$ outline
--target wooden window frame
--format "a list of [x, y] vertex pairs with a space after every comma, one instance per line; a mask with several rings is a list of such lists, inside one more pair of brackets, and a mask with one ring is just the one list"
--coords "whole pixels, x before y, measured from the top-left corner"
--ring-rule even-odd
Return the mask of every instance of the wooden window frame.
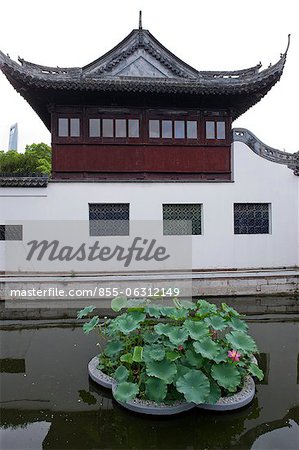
[[[231, 124], [227, 117], [217, 116], [205, 116], [203, 121], [203, 133], [204, 145], [214, 145], [218, 146], [222, 144], [225, 145], [229, 145], [230, 143], [230, 128]], [[224, 122], [225, 126], [225, 138], [223, 139], [218, 139], [217, 136], [217, 122]], [[215, 138], [207, 138], [206, 133], [206, 123], [209, 122], [214, 122], [214, 128]]]
[[[146, 143], [162, 145], [178, 145], [189, 146], [195, 145], [197, 146], [201, 144], [201, 119], [200, 115], [190, 114], [192, 115], [184, 114], [169, 114], [165, 113], [147, 114], [145, 120], [145, 129]], [[154, 138], [149, 136], [149, 120], [159, 120], [160, 128], [160, 138]], [[162, 121], [172, 121], [172, 138], [162, 138]], [[197, 125], [197, 138], [187, 138], [187, 121], [196, 121]], [[185, 134], [185, 138], [175, 138], [175, 121], [184, 121]]]
[[[69, 110], [65, 112], [57, 112], [53, 115], [52, 124], [53, 130], [52, 134], [54, 142], [61, 143], [81, 143], [84, 138], [84, 123], [82, 111], [72, 110], [74, 111]], [[69, 136], [59, 136], [59, 118], [68, 119], [68, 128]], [[79, 126], [80, 136], [70, 136], [71, 124], [71, 119], [79, 119]]]
[[[110, 111], [112, 112], [104, 112], [98, 113], [94, 112], [86, 114], [86, 139], [89, 143], [98, 144], [131, 144], [140, 143], [143, 141], [142, 134], [142, 119], [141, 114], [135, 113], [121, 113]], [[101, 137], [93, 137], [89, 136], [89, 119], [100, 119]], [[121, 119], [126, 120], [126, 137], [115, 137], [116, 127], [116, 119]], [[103, 137], [103, 119], [113, 119], [113, 137]], [[139, 120], [139, 137], [129, 137], [129, 119]]]

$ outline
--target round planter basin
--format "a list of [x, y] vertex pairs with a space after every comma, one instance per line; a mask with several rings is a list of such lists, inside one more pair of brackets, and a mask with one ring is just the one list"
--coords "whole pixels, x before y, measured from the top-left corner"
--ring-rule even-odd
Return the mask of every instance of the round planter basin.
[[197, 407], [202, 409], [214, 411], [228, 411], [237, 409], [241, 408], [245, 406], [251, 402], [255, 394], [255, 384], [253, 379], [248, 375], [245, 379], [243, 387], [241, 391], [231, 396], [227, 397], [221, 397], [216, 404], [207, 404], [205, 403], [197, 405]]
[[[196, 406], [192, 403], [182, 402], [177, 402], [172, 405], [163, 404], [163, 403], [159, 404], [152, 401], [146, 400], [134, 399], [127, 402], [123, 402], [119, 401], [113, 397], [120, 405], [129, 410], [135, 412], [143, 414], [152, 415], [163, 415], [167, 416], [181, 413], [190, 410]], [[112, 394], [116, 390], [117, 384], [112, 385]]]
[[91, 379], [100, 385], [106, 388], [112, 389], [113, 384], [115, 384], [115, 380], [111, 377], [102, 372], [101, 370], [97, 368], [99, 361], [97, 356], [95, 356], [95, 357], [91, 359], [88, 365], [88, 372]]

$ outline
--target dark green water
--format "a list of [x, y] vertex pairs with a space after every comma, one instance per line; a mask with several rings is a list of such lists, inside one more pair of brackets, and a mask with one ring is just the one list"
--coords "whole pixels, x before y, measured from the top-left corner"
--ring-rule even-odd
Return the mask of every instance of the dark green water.
[[110, 391], [100, 388], [88, 379], [87, 363], [97, 352], [97, 335], [85, 336], [75, 322], [65, 324], [61, 321], [43, 322], [1, 322], [1, 339], [1, 449], [137, 449], [187, 449], [236, 449], [283, 450], [299, 448], [299, 400], [298, 396], [299, 368], [298, 349], [299, 323], [294, 315], [255, 316], [249, 318], [250, 332], [256, 340], [261, 351], [260, 360], [266, 375], [265, 380], [257, 386], [257, 393], [252, 404], [238, 412], [219, 414], [204, 412], [196, 409], [178, 416], [163, 418], [140, 416], [123, 409], [112, 400]]

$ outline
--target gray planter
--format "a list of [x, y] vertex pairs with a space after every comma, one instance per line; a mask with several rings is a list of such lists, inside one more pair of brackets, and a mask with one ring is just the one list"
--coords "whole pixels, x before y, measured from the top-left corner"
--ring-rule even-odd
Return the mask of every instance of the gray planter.
[[[123, 407], [131, 411], [143, 414], [154, 415], [165, 415], [165, 416], [178, 414], [190, 410], [195, 407], [202, 409], [214, 411], [229, 411], [238, 409], [244, 407], [252, 401], [255, 394], [255, 384], [253, 378], [249, 376], [245, 378], [243, 387], [241, 391], [229, 397], [223, 397], [215, 404], [209, 404], [205, 403], [198, 405], [186, 402], [177, 402], [171, 405], [160, 403], [159, 404], [152, 401], [136, 399], [126, 402], [122, 402], [114, 399]], [[96, 356], [88, 363], [88, 372], [93, 381], [106, 388], [111, 389], [113, 394], [118, 383], [111, 377], [105, 374], [99, 369], [97, 369], [98, 361], [98, 357]]]
[[88, 371], [89, 375], [92, 379], [94, 381], [100, 385], [106, 388], [112, 389], [113, 384], [115, 384], [115, 380], [111, 377], [105, 374], [99, 369], [97, 367], [99, 363], [98, 357], [96, 355], [95, 357], [91, 359], [88, 365]]
[[198, 408], [207, 410], [216, 411], [226, 411], [235, 410], [244, 407], [252, 401], [255, 394], [255, 384], [253, 378], [249, 376], [245, 378], [243, 387], [241, 391], [229, 397], [224, 397], [220, 398], [216, 404], [205, 404], [207, 403], [197, 405]]
[[[178, 414], [189, 410], [194, 408], [195, 405], [193, 403], [181, 402], [177, 402], [172, 405], [168, 405], [161, 403], [156, 403], [152, 401], [146, 400], [134, 399], [130, 401], [126, 402], [122, 402], [115, 399], [120, 405], [129, 410], [135, 412], [143, 414], [152, 415], [164, 415], [166, 416]], [[114, 394], [117, 384], [112, 385], [112, 393]]]

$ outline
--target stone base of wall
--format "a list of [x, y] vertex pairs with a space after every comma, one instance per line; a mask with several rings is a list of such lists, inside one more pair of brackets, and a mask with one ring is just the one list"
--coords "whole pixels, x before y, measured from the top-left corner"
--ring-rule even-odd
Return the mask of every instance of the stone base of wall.
[[246, 296], [257, 295], [261, 296], [268, 295], [299, 295], [299, 269], [279, 269], [275, 270], [258, 270], [236, 271], [206, 272], [202, 273], [198, 272], [193, 273], [193, 296]]
[[[166, 273], [160, 274], [95, 275], [73, 276], [48, 274], [20, 276], [14, 275], [0, 277], [0, 303], [1, 307], [0, 318], [5, 319], [53, 319], [57, 318], [68, 319], [76, 316], [76, 311], [87, 305], [92, 304], [96, 305], [99, 315], [111, 315], [110, 303], [112, 299], [104, 295], [78, 298], [59, 298], [54, 296], [50, 298], [10, 297], [5, 296], [5, 292], [13, 288], [23, 290], [34, 287], [38, 289], [78, 289], [83, 288], [93, 290], [98, 287], [118, 286], [119, 290], [124, 287], [161, 286], [187, 286], [188, 295], [199, 298], [210, 297], [212, 302], [219, 303], [226, 297], [225, 301], [234, 306], [241, 312], [248, 314], [266, 313], [270, 314], [279, 312], [284, 313], [298, 312], [299, 298], [299, 269], [272, 269], [270, 270], [218, 271], [203, 272], [195, 271], [191, 273], [183, 274]], [[171, 298], [167, 299], [165, 303], [171, 302]]]

